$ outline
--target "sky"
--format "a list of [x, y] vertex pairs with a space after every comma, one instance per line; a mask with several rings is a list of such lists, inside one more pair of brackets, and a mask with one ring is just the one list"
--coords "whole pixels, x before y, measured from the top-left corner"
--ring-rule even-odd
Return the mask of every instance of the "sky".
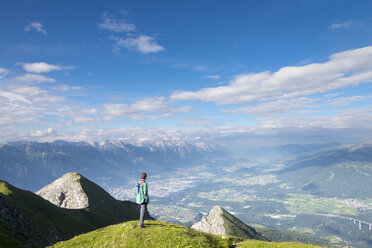
[[250, 146], [295, 143], [320, 143], [335, 142], [350, 143], [371, 142], [372, 135], [372, 1], [313, 0], [209, 1], [37, 1], [3, 0], [0, 4], [0, 142], [24, 140], [46, 141], [59, 140], [84, 141], [114, 139], [135, 140], [165, 140], [208, 141], [226, 145], [231, 143]]

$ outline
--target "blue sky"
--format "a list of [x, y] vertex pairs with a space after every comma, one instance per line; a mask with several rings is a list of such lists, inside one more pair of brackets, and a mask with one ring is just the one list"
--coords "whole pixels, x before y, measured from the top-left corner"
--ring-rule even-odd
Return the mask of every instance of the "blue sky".
[[277, 144], [339, 141], [344, 142], [363, 142], [371, 140], [372, 116], [372, 1], [264, 1], [79, 1], [2, 1], [0, 5], [0, 141], [25, 140], [94, 140], [122, 138], [132, 140], [161, 139], [204, 140], [223, 143], [227, 140], [243, 140], [249, 144], [273, 145]]

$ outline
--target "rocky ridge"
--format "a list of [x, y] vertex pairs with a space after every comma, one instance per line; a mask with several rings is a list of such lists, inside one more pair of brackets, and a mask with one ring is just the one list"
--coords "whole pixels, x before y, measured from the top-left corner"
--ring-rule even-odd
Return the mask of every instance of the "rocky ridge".
[[71, 209], [81, 209], [85, 208], [89, 206], [89, 201], [88, 197], [84, 191], [80, 182], [81, 178], [79, 174], [74, 172], [70, 172], [65, 174], [60, 178], [36, 192], [36, 194], [42, 197], [55, 205], [59, 207]]
[[201, 220], [197, 223], [193, 224], [191, 228], [200, 231], [212, 234], [230, 236], [236, 236], [245, 239], [250, 239], [265, 240], [265, 241], [269, 240], [260, 234], [253, 228], [247, 225], [231, 214], [220, 206], [215, 206], [210, 212], [208, 216], [203, 216]]
[[219, 206], [215, 206], [210, 212], [208, 216], [203, 216], [201, 220], [197, 223], [193, 224], [191, 228], [196, 230], [218, 235], [227, 235], [225, 226], [224, 225], [224, 221], [222, 217], [223, 211], [221, 207]]

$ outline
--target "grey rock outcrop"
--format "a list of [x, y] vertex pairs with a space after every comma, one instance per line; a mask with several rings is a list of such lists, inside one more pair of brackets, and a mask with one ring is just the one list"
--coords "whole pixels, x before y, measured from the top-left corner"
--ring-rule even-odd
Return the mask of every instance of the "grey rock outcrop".
[[201, 220], [197, 223], [193, 224], [191, 228], [200, 231], [213, 234], [220, 235], [227, 235], [225, 226], [224, 225], [224, 221], [222, 217], [223, 211], [223, 209], [219, 206], [215, 206], [210, 212], [208, 216], [203, 216]]
[[265, 241], [269, 240], [260, 234], [253, 228], [247, 225], [241, 221], [233, 215], [224, 209], [219, 206], [215, 206], [210, 212], [208, 216], [203, 216], [201, 220], [190, 227], [199, 231], [200, 231], [212, 234], [230, 236], [234, 236], [239, 237], [245, 239], [250, 239], [265, 240]]
[[71, 172], [73, 173], [66, 173], [60, 178], [36, 192], [36, 194], [40, 196], [49, 201], [55, 205], [59, 207], [71, 209], [81, 209], [85, 208], [89, 206], [89, 201], [88, 197], [84, 191], [81, 184], [80, 179], [81, 181], [81, 175]]

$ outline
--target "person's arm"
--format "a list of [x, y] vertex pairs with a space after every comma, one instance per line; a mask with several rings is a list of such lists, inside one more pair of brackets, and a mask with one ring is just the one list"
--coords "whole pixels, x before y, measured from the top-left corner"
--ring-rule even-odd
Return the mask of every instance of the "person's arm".
[[135, 196], [136, 197], [139, 192], [140, 194], [139, 190], [139, 186], [137, 182], [134, 190]]
[[142, 183], [141, 192], [144, 197], [147, 196], [147, 183]]
[[143, 195], [145, 202], [149, 202], [148, 191], [148, 184], [146, 183], [144, 183], [143, 188], [143, 192], [142, 190], [143, 194]]

